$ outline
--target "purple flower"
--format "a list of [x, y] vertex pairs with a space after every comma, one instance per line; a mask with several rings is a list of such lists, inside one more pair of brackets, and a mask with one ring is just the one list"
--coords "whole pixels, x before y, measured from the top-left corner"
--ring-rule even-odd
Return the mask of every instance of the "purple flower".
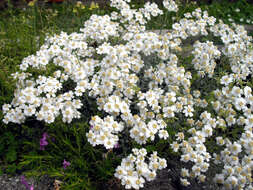
[[49, 145], [48, 144], [47, 139], [49, 137], [47, 133], [43, 133], [43, 135], [41, 139], [40, 140], [40, 150], [45, 150], [45, 146]]
[[116, 143], [113, 148], [117, 148], [116, 149], [120, 147], [119, 143]]
[[71, 165], [70, 162], [69, 162], [64, 159], [63, 164], [63, 168], [65, 169]]
[[25, 187], [29, 190], [34, 190], [34, 186], [32, 185], [30, 186], [27, 181], [25, 177], [25, 176], [22, 175], [21, 178], [21, 182], [24, 186], [25, 184]]

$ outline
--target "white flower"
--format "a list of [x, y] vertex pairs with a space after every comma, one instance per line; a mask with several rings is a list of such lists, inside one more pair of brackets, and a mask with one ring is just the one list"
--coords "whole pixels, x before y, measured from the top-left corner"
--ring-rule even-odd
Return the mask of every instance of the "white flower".
[[223, 138], [221, 137], [216, 137], [216, 143], [221, 146], [225, 144], [225, 142]]
[[233, 78], [227, 75], [226, 75], [222, 77], [220, 81], [220, 83], [225, 85], [225, 86], [229, 85], [232, 81], [233, 83]]
[[183, 132], [180, 132], [176, 134], [177, 139], [175, 140], [180, 140], [180, 141], [184, 140], [185, 135], [184, 134]]
[[197, 165], [194, 165], [192, 168], [192, 172], [196, 175], [194, 176], [199, 176], [201, 172], [201, 168]]
[[190, 183], [187, 179], [183, 178], [180, 178], [180, 181], [183, 186], [187, 186], [191, 184]]
[[8, 112], [10, 110], [11, 106], [10, 104], [4, 104], [2, 107], [3, 112], [4, 114]]
[[[51, 124], [49, 123], [53, 123], [55, 119], [54, 115], [49, 113], [47, 113], [44, 117], [45, 122]], [[70, 121], [69, 122], [70, 124]]]
[[194, 110], [192, 106], [188, 105], [189, 106], [184, 106], [184, 108], [183, 113], [184, 113], [186, 117], [192, 117], [193, 115], [193, 113], [192, 113]]
[[246, 100], [243, 98], [235, 98], [235, 101], [233, 102], [235, 106], [236, 109], [239, 110], [244, 110], [246, 107], [247, 109], [246, 104]]
[[225, 173], [229, 176], [229, 175], [233, 175], [234, 174], [234, 170], [232, 166], [228, 165], [225, 165], [224, 168]]
[[171, 145], [174, 152], [178, 152], [180, 146], [177, 142], [173, 142]]
[[230, 18], [227, 20], [230, 22], [234, 22], [234, 19]]
[[227, 117], [226, 120], [228, 126], [230, 126], [236, 123], [236, 119], [231, 115]]
[[253, 95], [250, 93], [252, 93], [252, 89], [248, 86], [244, 87], [244, 91], [243, 89], [245, 97], [247, 98]]
[[238, 178], [234, 176], [229, 176], [226, 181], [227, 182], [233, 186], [233, 187], [237, 186], [238, 182]]
[[183, 154], [185, 155], [181, 155], [181, 160], [180, 158], [181, 161], [186, 162], [190, 161], [191, 156], [189, 155], [191, 154]]
[[104, 105], [104, 110], [109, 113], [112, 113], [113, 111], [113, 105], [109, 102]]
[[175, 116], [174, 110], [175, 112], [175, 106], [170, 106], [168, 107], [164, 107], [163, 109], [164, 115], [163, 113], [164, 117], [170, 118]]
[[181, 176], [184, 177], [189, 177], [189, 170], [185, 168], [182, 168], [181, 171]]
[[201, 94], [202, 93], [198, 90], [194, 90], [193, 92], [193, 96], [196, 98], [199, 98]]
[[178, 10], [178, 8], [176, 4], [173, 0], [164, 0], [163, 3], [164, 7], [169, 11], [177, 12]]
[[165, 139], [166, 140], [169, 136], [168, 132], [165, 130], [159, 130], [159, 136], [161, 139]]
[[219, 184], [223, 184], [224, 182], [225, 177], [224, 174], [216, 174], [214, 180], [214, 182]]
[[36, 110], [34, 106], [30, 105], [31, 106], [26, 106], [24, 109], [24, 114], [27, 116], [31, 116], [35, 114]]
[[213, 130], [211, 126], [209, 125], [205, 125], [203, 129], [202, 127], [202, 132], [204, 133], [206, 137], [212, 136], [213, 132]]

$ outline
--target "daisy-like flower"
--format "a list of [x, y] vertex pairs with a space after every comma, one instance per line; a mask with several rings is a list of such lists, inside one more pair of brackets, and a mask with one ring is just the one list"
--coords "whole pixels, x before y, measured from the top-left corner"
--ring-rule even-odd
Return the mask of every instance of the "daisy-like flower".
[[225, 142], [223, 138], [221, 137], [216, 137], [216, 140], [217, 144], [221, 146], [225, 144]]
[[193, 116], [193, 112], [194, 110], [192, 106], [188, 105], [189, 106], [185, 106], [183, 112], [184, 113], [186, 117], [192, 117]]
[[159, 136], [161, 139], [165, 139], [166, 140], [169, 136], [168, 132], [165, 130], [159, 130]]
[[235, 155], [236, 155], [242, 151], [242, 146], [238, 143], [234, 142], [231, 146], [230, 144], [230, 152]]
[[246, 100], [243, 98], [236, 98], [234, 102], [235, 108], [238, 110], [244, 110], [246, 107], [247, 109], [246, 104]]
[[232, 81], [233, 83], [233, 78], [229, 76], [226, 75], [222, 77], [220, 81], [220, 83], [226, 85], [224, 86], [228, 86]]
[[225, 178], [224, 174], [216, 174], [214, 180], [215, 183], [219, 184], [223, 184], [225, 180]]
[[189, 170], [185, 168], [182, 168], [181, 171], [181, 176], [184, 177], [189, 177]]
[[180, 147], [180, 146], [175, 140], [171, 145], [174, 152], [178, 152], [178, 151]]
[[235, 124], [236, 120], [232, 115], [231, 115], [227, 117], [226, 120], [228, 126], [230, 126], [234, 124]]
[[213, 130], [211, 126], [209, 125], [205, 125], [203, 129], [202, 127], [202, 131], [206, 137], [212, 136]]
[[238, 183], [238, 178], [234, 176], [229, 176], [226, 181], [232, 185], [234, 187], [236, 187]]
[[241, 97], [242, 91], [243, 93], [242, 89], [238, 88], [240, 87], [234, 86], [231, 91], [231, 94], [236, 97]]
[[244, 87], [243, 92], [244, 90], [244, 94], [246, 98], [250, 97], [252, 94], [252, 90], [249, 86], [245, 86], [247, 87]]
[[183, 186], [187, 186], [191, 184], [190, 183], [187, 179], [183, 178], [180, 178], [180, 181]]

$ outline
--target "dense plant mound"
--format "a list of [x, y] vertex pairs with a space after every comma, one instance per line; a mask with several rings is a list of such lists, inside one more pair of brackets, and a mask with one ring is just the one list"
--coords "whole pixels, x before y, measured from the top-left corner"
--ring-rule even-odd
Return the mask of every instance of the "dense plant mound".
[[[184, 18], [173, 24], [171, 31], [162, 36], [145, 29], [145, 25], [151, 18], [164, 13], [155, 3], [146, 3], [143, 9], [132, 9], [129, 4], [130, 0], [111, 0], [111, 6], [119, 10], [104, 16], [92, 15], [79, 33], [68, 34], [63, 32], [59, 35], [47, 38], [45, 43], [36, 54], [25, 58], [20, 66], [22, 72], [18, 72], [13, 75], [17, 81], [17, 87], [13, 101], [3, 106], [4, 122], [22, 123], [29, 117], [34, 117], [38, 120], [48, 123], [53, 123], [58, 116], [64, 122], [69, 123], [85, 114], [79, 111], [83, 106], [82, 97], [88, 96], [96, 99], [100, 115], [96, 115], [90, 118], [90, 129], [86, 135], [88, 140], [93, 146], [102, 145], [107, 149], [111, 149], [121, 143], [127, 135], [142, 149], [133, 148], [131, 154], [122, 160], [121, 165], [116, 168], [115, 177], [119, 178], [125, 187], [138, 189], [144, 185], [145, 180], [150, 181], [156, 177], [156, 171], [166, 167], [166, 159], [159, 157], [157, 152], [153, 152], [149, 157], [144, 144], [158, 143], [160, 139], [171, 144], [173, 151], [181, 153], [181, 162], [192, 162], [192, 168], [182, 168], [181, 179], [182, 184], [189, 185], [188, 177], [196, 178], [201, 182], [205, 181], [205, 173], [208, 169], [211, 162], [222, 165], [221, 172], [214, 177], [215, 181], [228, 189], [252, 189], [253, 148], [253, 136], [252, 132], [253, 120], [252, 110], [253, 106], [252, 85], [248, 81], [252, 73], [253, 52], [251, 38], [247, 34], [243, 27], [234, 24], [230, 27], [199, 9], [186, 14]], [[191, 55], [185, 59], [182, 45], [187, 39], [195, 36], [202, 36], [201, 41], [195, 41]], [[173, 0], [164, 0], [163, 4], [167, 11], [177, 11], [177, 6]], [[36, 75], [36, 70], [44, 70], [46, 75]], [[213, 138], [217, 141], [214, 153], [214, 144], [210, 143]], [[215, 41], [205, 40], [212, 36]], [[229, 134], [237, 132], [235, 137]]]

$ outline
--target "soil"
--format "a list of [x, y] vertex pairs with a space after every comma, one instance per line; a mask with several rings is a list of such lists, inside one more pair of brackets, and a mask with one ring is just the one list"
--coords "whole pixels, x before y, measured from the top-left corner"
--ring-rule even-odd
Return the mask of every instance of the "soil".
[[[25, 185], [21, 183], [21, 175], [18, 175], [10, 177], [5, 174], [1, 176], [0, 177], [0, 190], [28, 190]], [[28, 179], [27, 180], [27, 181], [30, 186], [33, 184], [34, 186], [34, 190], [54, 190], [54, 181], [53, 179], [48, 177], [49, 176], [44, 176], [37, 180], [32, 178]]]

